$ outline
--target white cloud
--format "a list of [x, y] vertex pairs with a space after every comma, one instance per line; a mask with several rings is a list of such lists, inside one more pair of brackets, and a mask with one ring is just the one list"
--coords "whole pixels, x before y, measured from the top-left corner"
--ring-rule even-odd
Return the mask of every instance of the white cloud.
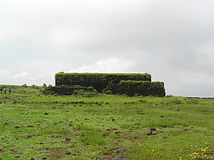
[[[106, 1], [98, 0], [80, 0], [76, 1], [64, 0], [8, 0], [1, 2], [0, 9], [0, 56], [1, 60], [0, 67], [0, 74], [1, 83], [14, 84], [33, 84], [54, 83], [54, 74], [60, 71], [89, 72], [139, 72], [143, 73], [147, 72], [152, 74], [153, 80], [159, 80], [165, 82], [168, 94], [191, 96], [192, 95], [205, 96], [213, 94], [214, 86], [211, 81], [205, 82], [206, 78], [213, 79], [214, 56], [213, 52], [214, 32], [213, 10], [214, 0], [208, 0], [204, 1], [198, 0], [122, 0], [110, 0]], [[205, 90], [195, 90], [199, 83], [202, 88], [208, 88]]]
[[12, 76], [13, 79], [22, 78], [26, 77], [28, 74], [29, 73], [23, 72], [16, 74]]
[[99, 60], [94, 63], [88, 65], [84, 65], [80, 67], [69, 71], [70, 72], [87, 72], [104, 73], [110, 73], [129, 72], [130, 68], [135, 67], [136, 63], [134, 61], [121, 58], [117, 57], [113, 57], [103, 60]]
[[5, 70], [0, 70], [0, 73], [1, 77], [0, 75], [1, 80], [1, 84], [20, 84], [24, 83], [22, 84], [26, 83], [27, 79], [26, 79], [28, 75], [29, 74], [25, 72], [17, 73], [13, 73], [9, 71]]

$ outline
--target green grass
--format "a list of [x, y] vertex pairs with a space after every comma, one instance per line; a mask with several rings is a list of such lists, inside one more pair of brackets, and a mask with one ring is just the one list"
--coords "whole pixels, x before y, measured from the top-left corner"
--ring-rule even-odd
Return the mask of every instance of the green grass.
[[[188, 159], [214, 159], [214, 99], [187, 98], [181, 97], [128, 97], [124, 95], [110, 95], [98, 94], [92, 97], [84, 96], [56, 96], [44, 95], [39, 92], [40, 88], [15, 86], [3, 86], [1, 87], [12, 88], [12, 94], [8, 95], [0, 94], [0, 160], [13, 160], [20, 159], [29, 160], [33, 157], [35, 160], [46, 159], [54, 160], [59, 159], [72, 159], [77, 160], [98, 159], [101, 157], [114, 157], [119, 155], [115, 150], [125, 147], [124, 155], [130, 160], [161, 159], [161, 160]], [[151, 127], [155, 127], [157, 130], [155, 135], [146, 135]]]

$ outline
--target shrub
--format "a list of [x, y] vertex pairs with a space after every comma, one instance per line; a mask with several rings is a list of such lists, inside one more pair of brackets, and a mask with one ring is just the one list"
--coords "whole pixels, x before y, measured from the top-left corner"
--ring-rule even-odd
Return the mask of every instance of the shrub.
[[48, 86], [44, 83], [42, 87], [45, 88]]
[[39, 89], [39, 86], [36, 86], [34, 83], [31, 87], [34, 89]]
[[103, 93], [108, 94], [112, 94], [112, 91], [110, 90], [105, 90], [105, 92]]

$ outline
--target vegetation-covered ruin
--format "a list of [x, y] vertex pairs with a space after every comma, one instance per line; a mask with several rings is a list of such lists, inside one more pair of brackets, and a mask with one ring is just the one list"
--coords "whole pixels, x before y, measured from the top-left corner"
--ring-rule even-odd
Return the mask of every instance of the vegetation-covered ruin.
[[56, 86], [51, 86], [46, 88], [45, 92], [48, 93], [58, 94], [63, 95], [68, 95], [72, 94], [74, 90], [78, 90], [91, 91], [94, 89], [99, 92], [102, 92], [116, 94], [125, 94], [131, 96], [138, 95], [149, 96], [149, 95], [162, 97], [165, 96], [165, 92], [164, 83], [162, 82], [152, 82], [151, 79], [151, 75], [147, 73], [142, 74], [138, 73], [68, 73], [60, 72], [55, 75], [55, 82]]

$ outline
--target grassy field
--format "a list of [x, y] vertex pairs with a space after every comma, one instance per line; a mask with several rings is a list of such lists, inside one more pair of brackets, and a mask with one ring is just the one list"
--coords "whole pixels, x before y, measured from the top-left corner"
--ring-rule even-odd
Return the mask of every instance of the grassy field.
[[[214, 159], [214, 99], [185, 98], [181, 97], [166, 97], [162, 98], [154, 97], [129, 97], [122, 95], [110, 95], [98, 94], [91, 97], [90, 94], [85, 94], [73, 96], [50, 96], [41, 94], [38, 88], [32, 87], [10, 86], [2, 86], [12, 88], [12, 95], [0, 94], [0, 160], [14, 160], [18, 159], [27, 160], [43, 160], [47, 159], [51, 160], [66, 159], [78, 160], [97, 159], [105, 160], [109, 159], [116, 160], [120, 160], [124, 159], [131, 160], [153, 160], [210, 159]], [[152, 134], [147, 135], [151, 127], [156, 129]]]

